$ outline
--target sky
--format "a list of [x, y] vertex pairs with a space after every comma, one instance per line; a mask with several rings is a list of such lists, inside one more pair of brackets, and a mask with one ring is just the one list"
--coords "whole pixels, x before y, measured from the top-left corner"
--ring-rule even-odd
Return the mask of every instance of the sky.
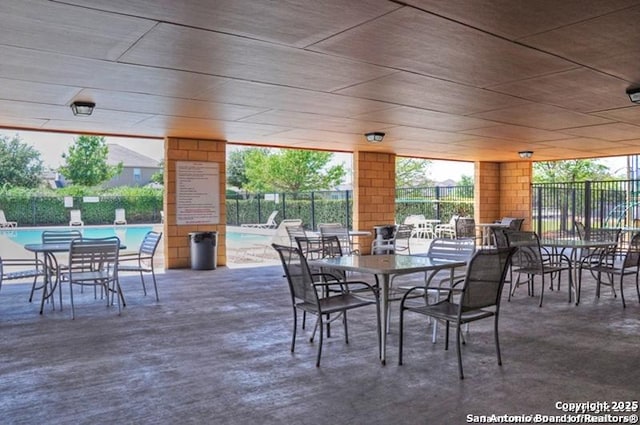
[[[74, 143], [75, 134], [3, 130], [0, 130], [0, 135], [11, 137], [18, 133], [22, 141], [40, 151], [45, 166], [55, 169], [63, 164], [62, 153], [67, 152], [69, 147]], [[429, 168], [431, 180], [440, 181], [450, 179], [457, 181], [464, 175], [474, 177], [474, 164], [469, 162], [441, 161], [433, 160]], [[107, 143], [116, 143], [159, 161], [164, 157], [163, 139], [145, 139], [110, 137], [106, 137]], [[608, 166], [614, 174], [626, 174], [626, 157], [601, 158], [602, 163]], [[352, 155], [345, 153], [335, 153], [334, 163], [343, 163], [350, 169]]]

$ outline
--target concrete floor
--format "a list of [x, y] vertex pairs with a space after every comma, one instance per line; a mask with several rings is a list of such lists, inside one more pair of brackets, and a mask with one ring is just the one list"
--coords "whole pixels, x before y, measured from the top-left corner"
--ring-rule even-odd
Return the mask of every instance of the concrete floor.
[[28, 284], [4, 284], [0, 293], [0, 332], [2, 336], [0, 370], [0, 419], [3, 424], [405, 424], [465, 424], [467, 415], [516, 414], [563, 414], [555, 407], [557, 402], [634, 400], [640, 395], [640, 307], [632, 284], [627, 284], [627, 309], [605, 289], [602, 299], [595, 301], [593, 285], [585, 285], [581, 306], [567, 304], [566, 285], [561, 292], [546, 292], [542, 308], [520, 288], [512, 302], [504, 302], [500, 324], [503, 366], [496, 365], [491, 321], [473, 323], [462, 353], [466, 379], [458, 380], [455, 350], [444, 351], [442, 332], [436, 345], [430, 342], [428, 324], [420, 317], [407, 317], [404, 366], [397, 366], [397, 304], [393, 311], [387, 365], [382, 367], [377, 358], [373, 312], [364, 310], [350, 314], [350, 343], [345, 345], [341, 327], [335, 326], [324, 348], [321, 368], [315, 368], [316, 345], [309, 343], [305, 332], [299, 333], [296, 353], [289, 353], [292, 321], [288, 291], [279, 265], [246, 269], [221, 268], [211, 271], [172, 270], [159, 276], [160, 303], [151, 296], [144, 297], [135, 277], [122, 278], [128, 305], [121, 316], [86, 293], [77, 300], [77, 320], [71, 321], [68, 300], [61, 311], [47, 307], [41, 317], [36, 303], [28, 304]]

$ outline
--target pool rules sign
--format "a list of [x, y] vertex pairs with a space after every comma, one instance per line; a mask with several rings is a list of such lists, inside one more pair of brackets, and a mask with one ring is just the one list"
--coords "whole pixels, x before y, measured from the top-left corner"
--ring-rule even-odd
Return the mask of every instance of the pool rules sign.
[[176, 193], [177, 225], [196, 224], [219, 224], [220, 217], [219, 178], [219, 163], [208, 162], [176, 161]]

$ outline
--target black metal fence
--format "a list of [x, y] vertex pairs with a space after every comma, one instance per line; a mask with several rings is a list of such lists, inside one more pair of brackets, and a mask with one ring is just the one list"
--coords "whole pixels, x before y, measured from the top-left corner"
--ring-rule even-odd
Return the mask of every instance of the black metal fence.
[[532, 208], [533, 230], [543, 237], [563, 238], [576, 236], [575, 229], [575, 221], [583, 222], [586, 228], [629, 227], [638, 227], [640, 223], [640, 180], [621, 180], [619, 181], [595, 181], [560, 183], [533, 184]]
[[[353, 196], [351, 191], [316, 191], [300, 193], [259, 194], [250, 194], [226, 195], [227, 225], [239, 225], [249, 223], [264, 223], [269, 215], [275, 210], [279, 212], [276, 219], [277, 223], [286, 218], [300, 218], [308, 229], [315, 229], [318, 223], [337, 222], [352, 227]], [[423, 214], [426, 218], [447, 221], [455, 214], [462, 215], [473, 215], [473, 186], [434, 186], [419, 188], [401, 188], [396, 190], [396, 222], [402, 222], [408, 215]]]

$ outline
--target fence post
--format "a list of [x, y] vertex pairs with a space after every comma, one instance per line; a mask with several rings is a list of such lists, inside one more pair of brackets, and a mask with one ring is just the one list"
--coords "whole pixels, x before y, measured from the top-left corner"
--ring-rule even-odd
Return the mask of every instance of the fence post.
[[440, 199], [440, 188], [439, 186], [435, 186], [435, 193], [436, 213], [436, 219], [441, 220], [441, 216]]
[[311, 202], [311, 230], [313, 230], [316, 228], [315, 217], [315, 191], [312, 191], [311, 194], [310, 198]]
[[542, 235], [542, 203], [542, 188], [540, 185], [537, 189], [537, 221], [536, 225], [537, 233], [538, 235]]
[[237, 194], [235, 195], [236, 207], [236, 225], [239, 226], [240, 224], [239, 204], [239, 194]]
[[348, 229], [352, 229], [352, 223], [349, 205], [349, 191], [345, 189], [345, 200], [346, 220], [346, 225]]
[[585, 181], [584, 190], [584, 208], [583, 215], [585, 219], [585, 237], [589, 238], [591, 227], [591, 202], [592, 198], [591, 187], [591, 181]]

